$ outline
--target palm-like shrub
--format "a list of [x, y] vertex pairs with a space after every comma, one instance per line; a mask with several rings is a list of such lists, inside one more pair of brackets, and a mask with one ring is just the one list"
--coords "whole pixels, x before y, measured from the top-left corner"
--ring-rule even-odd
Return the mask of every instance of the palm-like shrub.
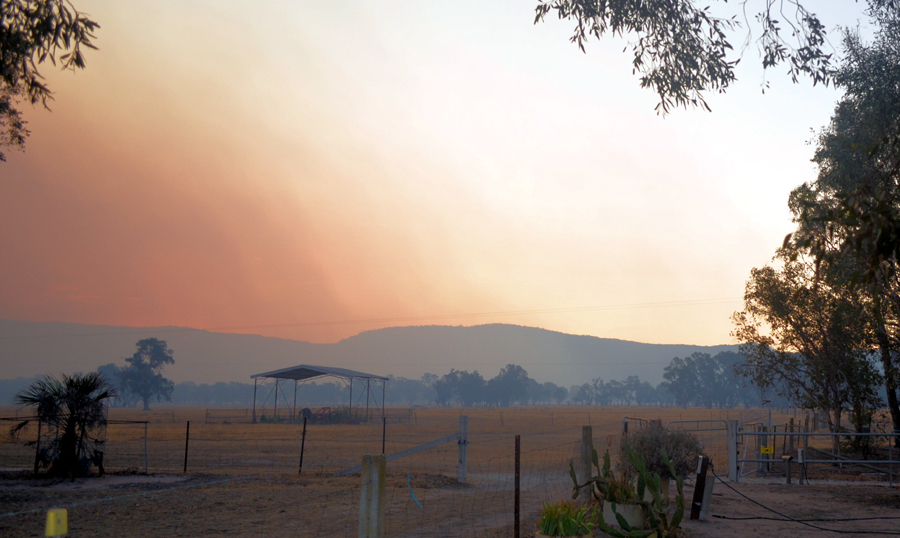
[[40, 427], [46, 427], [45, 432], [55, 434], [47, 436], [46, 441], [41, 440], [37, 457], [37, 469], [48, 469], [52, 476], [83, 476], [89, 473], [92, 462], [99, 463], [100, 457], [98, 449], [103, 445], [102, 432], [106, 425], [104, 400], [116, 394], [102, 375], [95, 373], [69, 375], [63, 374], [61, 380], [48, 375], [18, 393], [14, 401], [18, 405], [32, 408], [37, 417], [24, 420], [13, 428], [10, 434], [15, 435], [31, 422], [37, 420]]

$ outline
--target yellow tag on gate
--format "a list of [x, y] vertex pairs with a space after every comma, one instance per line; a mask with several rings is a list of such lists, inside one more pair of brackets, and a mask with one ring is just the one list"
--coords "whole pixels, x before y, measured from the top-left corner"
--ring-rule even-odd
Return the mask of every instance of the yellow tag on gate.
[[774, 454], [774, 445], [770, 446], [762, 445], [761, 444], [760, 451], [763, 454]]
[[52, 509], [47, 512], [46, 529], [45, 536], [50, 537], [61, 536], [67, 534], [67, 509]]

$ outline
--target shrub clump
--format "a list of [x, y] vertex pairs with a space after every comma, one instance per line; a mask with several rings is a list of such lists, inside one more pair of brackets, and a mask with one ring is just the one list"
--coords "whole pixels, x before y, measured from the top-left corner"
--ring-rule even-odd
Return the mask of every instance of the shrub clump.
[[538, 531], [547, 536], [573, 537], [593, 534], [594, 516], [594, 506], [581, 506], [573, 501], [561, 501], [550, 503], [545, 501], [542, 507], [541, 516], [538, 522]]
[[[663, 478], [671, 478], [684, 477], [696, 471], [699, 456], [704, 454], [699, 442], [692, 434], [685, 432], [675, 432], [666, 430], [659, 421], [651, 421], [650, 426], [629, 434], [623, 441], [623, 457], [619, 460], [624, 463], [630, 460], [624, 456], [624, 442], [645, 462], [648, 471]], [[663, 450], [668, 455], [677, 476], [672, 476], [670, 470], [663, 457]], [[625, 472], [633, 476], [636, 471], [631, 464], [625, 463]]]

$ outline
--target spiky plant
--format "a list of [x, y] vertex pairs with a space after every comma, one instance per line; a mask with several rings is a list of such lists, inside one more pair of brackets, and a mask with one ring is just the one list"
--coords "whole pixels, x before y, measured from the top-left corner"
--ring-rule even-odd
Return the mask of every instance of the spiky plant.
[[115, 392], [101, 374], [95, 372], [86, 374], [62, 375], [61, 379], [48, 375], [19, 392], [13, 400], [18, 405], [32, 408], [37, 417], [24, 420], [12, 428], [11, 433], [14, 437], [32, 421], [38, 421], [48, 432], [56, 430], [57, 435], [51, 436], [39, 448], [37, 469], [49, 469], [50, 474], [56, 476], [82, 476], [89, 473], [91, 462], [98, 463], [98, 449], [104, 444], [100, 435], [106, 424], [104, 405], [105, 399], [115, 396]]

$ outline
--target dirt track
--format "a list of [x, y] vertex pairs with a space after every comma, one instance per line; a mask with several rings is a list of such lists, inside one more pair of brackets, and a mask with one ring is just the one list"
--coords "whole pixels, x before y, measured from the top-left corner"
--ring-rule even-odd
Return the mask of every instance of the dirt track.
[[[709, 522], [687, 521], [683, 526], [686, 536], [697, 538], [760, 536], [816, 537], [825, 536], [873, 536], [872, 532], [883, 531], [900, 533], [900, 489], [860, 484], [846, 485], [819, 485], [741, 484], [733, 485], [736, 490], [757, 502], [796, 519], [895, 518], [891, 519], [848, 521], [808, 521], [810, 525], [852, 533], [848, 534], [832, 533], [793, 522], [758, 519], [735, 520], [718, 517], [743, 518], [759, 517], [781, 518], [744, 498], [722, 484], [716, 483], [711, 508], [712, 517]], [[693, 491], [689, 489], [686, 493], [689, 498]]]

